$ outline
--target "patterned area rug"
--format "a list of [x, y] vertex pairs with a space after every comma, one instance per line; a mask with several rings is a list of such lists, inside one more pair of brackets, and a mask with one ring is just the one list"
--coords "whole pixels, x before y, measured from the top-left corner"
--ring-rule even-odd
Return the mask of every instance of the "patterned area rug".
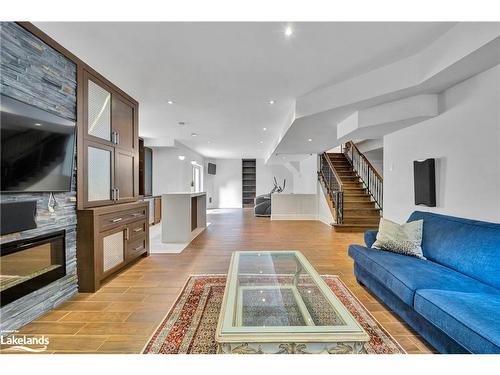
[[[226, 275], [205, 275], [190, 277], [174, 305], [152, 336], [142, 352], [146, 354], [215, 354], [217, 350], [217, 344], [215, 340], [215, 334], [226, 281]], [[373, 317], [337, 276], [323, 276], [325, 281], [335, 294], [370, 336], [370, 341], [364, 345], [367, 353], [378, 354], [402, 354], [406, 352]]]

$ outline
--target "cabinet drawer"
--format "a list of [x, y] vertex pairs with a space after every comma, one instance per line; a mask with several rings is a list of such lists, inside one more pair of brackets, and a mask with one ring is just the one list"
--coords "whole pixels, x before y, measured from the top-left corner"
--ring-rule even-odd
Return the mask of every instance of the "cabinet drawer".
[[147, 225], [145, 220], [142, 221], [134, 222], [128, 225], [129, 235], [130, 240], [132, 240], [143, 236], [146, 232]]
[[127, 259], [131, 259], [136, 257], [146, 252], [146, 247], [147, 245], [145, 236], [141, 236], [143, 237], [133, 240], [129, 241], [127, 244], [127, 250], [126, 255], [127, 253]]
[[146, 208], [140, 208], [126, 211], [121, 211], [107, 214], [99, 216], [100, 231], [103, 231], [114, 228], [129, 222], [146, 218]]
[[135, 220], [144, 219], [145, 221], [146, 217], [147, 210], [145, 207], [143, 208], [136, 209], [128, 212], [127, 213], [126, 215], [129, 220]]

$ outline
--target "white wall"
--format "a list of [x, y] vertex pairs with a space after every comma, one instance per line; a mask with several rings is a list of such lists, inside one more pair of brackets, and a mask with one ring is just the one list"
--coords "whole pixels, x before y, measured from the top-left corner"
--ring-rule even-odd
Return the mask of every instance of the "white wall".
[[218, 159], [209, 161], [216, 164], [216, 175], [206, 175], [207, 207], [210, 208], [242, 208], [242, 163], [241, 159]]
[[316, 194], [317, 168], [317, 154], [313, 155], [301, 158], [300, 161], [290, 161], [279, 164], [265, 164], [263, 159], [256, 159], [257, 181], [257, 195], [263, 194], [267, 194], [273, 189], [273, 177], [276, 177], [278, 184], [281, 185], [286, 177], [286, 187], [284, 193], [307, 194]]
[[316, 154], [312, 154], [299, 162], [297, 164], [291, 163], [293, 168], [293, 193], [298, 194], [316, 194], [317, 190], [317, 180], [318, 182], [317, 170], [318, 162]]
[[318, 209], [318, 220], [322, 222], [327, 225], [331, 225], [334, 221], [334, 218], [327, 200], [326, 192], [321, 185], [319, 181], [316, 182], [317, 186]]
[[[450, 88], [440, 95], [440, 115], [416, 125], [391, 134], [384, 137], [384, 217], [401, 222], [406, 220], [413, 210], [424, 210], [456, 216], [496, 222], [500, 222], [500, 99], [499, 95], [500, 77], [500, 65], [490, 69]], [[413, 161], [426, 158], [436, 158], [436, 169], [437, 207], [414, 206], [413, 170]]]
[[283, 164], [265, 164], [263, 159], [256, 159], [256, 195], [268, 194], [272, 190], [274, 186], [273, 177], [276, 177], [279, 186], [283, 186], [283, 180], [286, 179], [285, 193], [293, 192], [293, 175], [291, 171]]
[[381, 149], [372, 150], [367, 152], [364, 152], [364, 154], [368, 160], [369, 160], [372, 165], [381, 176], [383, 176], [383, 148], [379, 148]]
[[[176, 143], [176, 147], [153, 147], [153, 195], [158, 195], [169, 192], [181, 192], [190, 191], [192, 179], [192, 168], [191, 161], [193, 160], [200, 165], [205, 166], [205, 160], [201, 155], [179, 143]], [[177, 156], [184, 155], [185, 159], [181, 161]], [[204, 179], [206, 182], [206, 167], [204, 167]]]

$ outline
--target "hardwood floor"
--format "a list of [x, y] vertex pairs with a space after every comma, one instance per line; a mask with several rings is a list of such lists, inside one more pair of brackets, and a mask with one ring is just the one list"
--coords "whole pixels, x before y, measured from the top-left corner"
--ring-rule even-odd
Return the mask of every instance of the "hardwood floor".
[[433, 350], [404, 323], [397, 318], [383, 305], [355, 281], [351, 259], [347, 255], [348, 244], [363, 242], [361, 233], [337, 233], [323, 223], [312, 221], [271, 221], [267, 218], [255, 218], [251, 209], [222, 209], [211, 211], [207, 218], [211, 225], [201, 234], [180, 254], [158, 254], [143, 258], [107, 283], [95, 294], [80, 293], [40, 318], [22, 328], [19, 333], [45, 335], [50, 338], [49, 353], [139, 353], [154, 330], [169, 310], [189, 275], [194, 274], [226, 273], [232, 252], [238, 250], [292, 249], [301, 251], [308, 259], [320, 274], [337, 274], [379, 321], [409, 353], [429, 353]]

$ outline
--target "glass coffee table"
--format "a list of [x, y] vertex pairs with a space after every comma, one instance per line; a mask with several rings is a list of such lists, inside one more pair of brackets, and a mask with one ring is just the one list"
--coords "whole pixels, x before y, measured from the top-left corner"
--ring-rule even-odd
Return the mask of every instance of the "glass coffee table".
[[233, 253], [228, 273], [226, 286], [216, 333], [219, 353], [298, 353], [364, 353], [364, 343], [370, 339], [368, 335], [339, 300], [303, 255], [297, 251], [247, 251]]

